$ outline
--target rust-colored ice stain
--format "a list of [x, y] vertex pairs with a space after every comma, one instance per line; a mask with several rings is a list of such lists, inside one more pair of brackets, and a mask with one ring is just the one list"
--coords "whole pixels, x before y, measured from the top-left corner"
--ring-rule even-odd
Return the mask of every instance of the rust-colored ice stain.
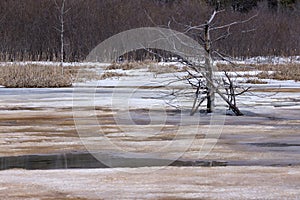
[[250, 90], [253, 92], [265, 92], [270, 93], [268, 92], [275, 93], [300, 93], [300, 88], [279, 88], [281, 87], [275, 88], [277, 87], [273, 88], [275, 87], [271, 88], [270, 86], [270, 88], [266, 87], [267, 88], [254, 88]]
[[[72, 108], [40, 108], [31, 110], [27, 108], [16, 108], [5, 111], [5, 114], [0, 114], [0, 143], [1, 145], [0, 156], [10, 156], [32, 154], [43, 154], [62, 153], [76, 151], [86, 151], [86, 148], [82, 142], [77, 132], [73, 117], [73, 112]], [[205, 158], [215, 160], [245, 161], [254, 159], [263, 161], [275, 158], [281, 161], [297, 160], [299, 154], [289, 152], [287, 148], [283, 149], [269, 148], [262, 147], [248, 144], [255, 143], [260, 141], [266, 143], [283, 142], [288, 144], [299, 137], [300, 123], [299, 119], [288, 119], [284, 120], [277, 115], [273, 118], [267, 115], [259, 115], [255, 117], [246, 116], [239, 118], [231, 116], [226, 117], [225, 123], [223, 127], [222, 133], [218, 139], [217, 144], [213, 146], [209, 153]], [[190, 147], [183, 155], [183, 158], [192, 159], [197, 159], [200, 152], [212, 147], [203, 147], [204, 142], [211, 143], [215, 141], [204, 134], [209, 128], [209, 124], [201, 124], [197, 126], [191, 125], [186, 125], [179, 130], [175, 122], [167, 124], [160, 123], [152, 125], [134, 124], [119, 124], [116, 120], [116, 110], [98, 107], [95, 110], [100, 126], [86, 127], [86, 131], [92, 131], [106, 137], [110, 142], [101, 147], [105, 150], [113, 151], [115, 147], [110, 144], [114, 144], [127, 151], [140, 152], [152, 152], [175, 140], [185, 140], [194, 137], [195, 142]], [[149, 112], [149, 110], [140, 109], [130, 110], [138, 116]], [[83, 119], [89, 115], [90, 110], [85, 107], [80, 110]], [[190, 134], [196, 127], [200, 128], [198, 134]], [[289, 110], [278, 110], [280, 114]], [[170, 111], [169, 114], [173, 116], [177, 114]], [[175, 153], [180, 150], [172, 149]], [[298, 151], [295, 146], [293, 152]]]

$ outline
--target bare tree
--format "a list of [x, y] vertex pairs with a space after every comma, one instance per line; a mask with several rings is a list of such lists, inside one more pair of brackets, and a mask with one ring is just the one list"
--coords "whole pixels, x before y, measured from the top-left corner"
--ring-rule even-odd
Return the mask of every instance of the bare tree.
[[[218, 13], [225, 11], [223, 10], [218, 11], [218, 5], [210, 17], [208, 21], [204, 24], [196, 27], [198, 31], [199, 30], [204, 32], [204, 38], [199, 36], [201, 40], [202, 40], [204, 44], [204, 48], [207, 54], [205, 58], [205, 66], [206, 72], [204, 76], [207, 82], [207, 112], [209, 113], [214, 112], [215, 106], [215, 93], [219, 94], [220, 97], [228, 104], [230, 109], [237, 115], [243, 115], [236, 105], [235, 96], [242, 94], [248, 90], [247, 88], [238, 94], [234, 93], [236, 88], [227, 73], [225, 71], [225, 74], [229, 83], [229, 88], [230, 94], [228, 98], [220, 91], [214, 82], [213, 75], [213, 69], [214, 67], [212, 62], [213, 58], [213, 52], [222, 59], [227, 60], [226, 58], [216, 51], [211, 50], [211, 46], [212, 42], [216, 42], [220, 40], [225, 39], [230, 35], [230, 28], [235, 25], [245, 23], [249, 21], [258, 15], [254, 15], [246, 20], [240, 21], [235, 21], [231, 23], [224, 25], [214, 27], [213, 21]], [[222, 30], [225, 29], [225, 32], [212, 41], [211, 37], [210, 32], [217, 30]], [[189, 31], [195, 29], [195, 27], [188, 27]], [[195, 109], [195, 107], [192, 108]]]
[[64, 50], [65, 45], [64, 43], [65, 23], [65, 15], [70, 9], [71, 8], [67, 9], [65, 8], [66, 6], [65, 7], [66, 0], [61, 0], [60, 6], [55, 0], [55, 2], [56, 6], [59, 11], [59, 14], [60, 28], [56, 28], [60, 33], [60, 65], [62, 68], [62, 72], [63, 74], [63, 70], [64, 54], [65, 53]]
[[[235, 85], [226, 71], [224, 72], [226, 79], [223, 78], [223, 84], [215, 80], [213, 70], [214, 72], [213, 56], [218, 57], [233, 64], [231, 60], [228, 59], [223, 55], [217, 51], [212, 49], [212, 43], [225, 39], [232, 34], [230, 31], [231, 27], [236, 25], [245, 23], [257, 16], [257, 14], [245, 20], [235, 21], [228, 24], [215, 26], [215, 17], [225, 10], [220, 10], [219, 11], [217, 7], [212, 13], [207, 21], [203, 24], [195, 26], [188, 25], [187, 27], [185, 24], [185, 33], [191, 33], [195, 35], [199, 38], [199, 42], [203, 45], [206, 52], [204, 65], [200, 63], [195, 64], [192, 62], [187, 61], [183, 61], [189, 67], [187, 71], [189, 76], [186, 79], [193, 89], [195, 89], [194, 95], [194, 99], [190, 115], [194, 115], [201, 105], [206, 99], [206, 109], [207, 113], [212, 113], [215, 109], [215, 95], [218, 94], [224, 102], [225, 101], [228, 105], [230, 110], [232, 110], [238, 116], [243, 114], [238, 108], [236, 100], [236, 96], [240, 95], [248, 91], [251, 88], [243, 88]], [[218, 31], [222, 33], [215, 38], [211, 39], [211, 31]], [[178, 24], [179, 24], [176, 20], [172, 19]], [[206, 96], [202, 95], [206, 93]], [[225, 89], [225, 93], [223, 92]]]

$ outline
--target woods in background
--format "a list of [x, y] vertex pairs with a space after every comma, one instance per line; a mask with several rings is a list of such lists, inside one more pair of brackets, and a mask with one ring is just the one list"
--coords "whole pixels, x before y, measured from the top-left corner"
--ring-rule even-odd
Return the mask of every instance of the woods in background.
[[[296, 0], [257, 0], [253, 1], [243, 0], [214, 0], [210, 1], [205, 0], [107, 0], [65, 0], [65, 7], [66, 13], [64, 17], [64, 54], [65, 61], [82, 61], [96, 45], [113, 35], [132, 28], [155, 26], [165, 26], [169, 23], [171, 28], [183, 32], [185, 25], [196, 25], [204, 23], [207, 18], [211, 13], [212, 9], [217, 6], [225, 10], [215, 23], [220, 24], [226, 24], [238, 20], [246, 19], [258, 13], [257, 17], [247, 23], [234, 27], [230, 32], [229, 38], [217, 42], [213, 48], [222, 50], [224, 54], [236, 57], [266, 56], [270, 55], [285, 56], [300, 55], [300, 3]], [[0, 0], [0, 61], [24, 61], [28, 60], [39, 61], [59, 61], [61, 41], [60, 32], [60, 11], [57, 7], [61, 0]], [[199, 40], [198, 36], [191, 33], [191, 37]], [[222, 33], [215, 32], [216, 36]]]

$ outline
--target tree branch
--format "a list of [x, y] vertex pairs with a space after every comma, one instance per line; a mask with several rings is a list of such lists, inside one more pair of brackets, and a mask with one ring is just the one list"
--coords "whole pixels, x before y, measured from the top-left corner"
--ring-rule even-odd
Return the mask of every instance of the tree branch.
[[236, 25], [245, 23], [250, 21], [254, 18], [258, 16], [258, 13], [245, 20], [241, 21], [237, 21], [224, 25], [216, 27], [212, 27], [211, 30], [223, 29], [226, 28]]

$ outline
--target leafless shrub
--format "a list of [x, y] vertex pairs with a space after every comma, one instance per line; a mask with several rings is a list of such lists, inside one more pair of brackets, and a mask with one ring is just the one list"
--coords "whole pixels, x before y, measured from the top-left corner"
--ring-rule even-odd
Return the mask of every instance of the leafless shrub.
[[61, 67], [55, 66], [42, 66], [31, 64], [23, 66], [21, 65], [14, 65], [4, 66], [0, 67], [0, 85], [11, 88], [37, 88], [58, 87], [68, 87], [72, 85], [72, 75], [68, 72], [63, 72]]

